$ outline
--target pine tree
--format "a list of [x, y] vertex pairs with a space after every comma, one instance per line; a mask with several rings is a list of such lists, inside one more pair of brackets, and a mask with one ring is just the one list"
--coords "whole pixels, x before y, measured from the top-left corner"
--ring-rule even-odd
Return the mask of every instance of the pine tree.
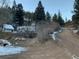
[[14, 0], [13, 3], [12, 10], [15, 10], [17, 5], [16, 6], [16, 1]]
[[29, 12], [25, 12], [25, 18], [33, 20], [33, 15], [34, 13]]
[[57, 14], [54, 14], [53, 19], [51, 19], [55, 22], [58, 22], [58, 19]]
[[62, 28], [64, 25], [64, 21], [62, 17], [60, 11], [58, 14], [58, 22]]
[[12, 12], [12, 17], [13, 21], [11, 22], [15, 23], [16, 22], [15, 18], [16, 20], [15, 12], [16, 14], [16, 10], [17, 4], [16, 6], [16, 1], [15, 0], [13, 1]]
[[45, 20], [45, 14], [44, 7], [42, 5], [41, 1], [39, 1], [38, 5], [35, 11], [34, 16], [35, 21], [38, 22], [44, 20]]
[[46, 14], [46, 21], [51, 21], [51, 17], [48, 11]]
[[15, 24], [20, 25], [18, 26], [22, 26], [24, 23], [24, 15], [23, 8], [22, 4], [18, 4], [17, 9], [16, 7], [15, 19]]
[[74, 5], [74, 16], [73, 14], [72, 19], [76, 27], [79, 25], [79, 0], [75, 0]]

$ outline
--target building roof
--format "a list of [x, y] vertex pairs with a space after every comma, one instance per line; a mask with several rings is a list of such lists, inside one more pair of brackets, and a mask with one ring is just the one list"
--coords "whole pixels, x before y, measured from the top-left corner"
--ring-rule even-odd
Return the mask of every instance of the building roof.
[[8, 24], [3, 24], [3, 28], [14, 30], [14, 27], [12, 25]]

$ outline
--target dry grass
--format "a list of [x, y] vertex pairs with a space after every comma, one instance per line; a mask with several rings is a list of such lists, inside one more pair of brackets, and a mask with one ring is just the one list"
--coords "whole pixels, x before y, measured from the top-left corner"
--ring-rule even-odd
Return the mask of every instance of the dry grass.
[[11, 37], [12, 37], [12, 33], [4, 32], [0, 31], [0, 39], [7, 39]]
[[37, 38], [41, 40], [38, 41], [44, 41], [42, 40], [46, 41], [45, 40], [47, 41], [49, 39], [50, 39], [49, 33], [55, 31], [55, 29], [59, 28], [60, 27], [57, 23], [53, 22], [49, 23], [44, 22], [40, 24], [37, 24], [36, 28], [37, 32]]

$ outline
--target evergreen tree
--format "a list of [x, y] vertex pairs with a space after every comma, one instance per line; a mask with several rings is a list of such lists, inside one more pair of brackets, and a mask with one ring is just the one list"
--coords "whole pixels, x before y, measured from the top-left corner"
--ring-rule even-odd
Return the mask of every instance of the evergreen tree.
[[41, 1], [39, 1], [38, 5], [35, 11], [34, 16], [35, 21], [38, 22], [44, 20], [45, 20], [45, 14], [44, 7], [42, 5]]
[[76, 26], [76, 28], [78, 24], [79, 26], [79, 0], [75, 0], [74, 5], [74, 16], [73, 14], [72, 19], [74, 23]]
[[54, 14], [53, 19], [51, 19], [55, 22], [58, 22], [57, 14]]
[[64, 21], [62, 17], [60, 11], [58, 14], [58, 22], [62, 28], [64, 25]]
[[48, 11], [46, 14], [46, 21], [50, 21], [51, 19], [51, 17]]
[[17, 5], [16, 6], [16, 1], [14, 0], [13, 3], [12, 10], [15, 10]]
[[22, 26], [24, 23], [24, 15], [23, 8], [22, 4], [18, 4], [17, 9], [16, 7], [15, 18], [15, 24], [16, 24], [20, 26]]
[[65, 20], [67, 23], [68, 20], [66, 16]]
[[33, 20], [33, 15], [34, 13], [29, 12], [25, 12], [25, 18]]
[[17, 8], [16, 1], [14, 0], [13, 2], [12, 11], [12, 15], [13, 23], [17, 22], [15, 21], [16, 17], [15, 15], [16, 11], [16, 6]]

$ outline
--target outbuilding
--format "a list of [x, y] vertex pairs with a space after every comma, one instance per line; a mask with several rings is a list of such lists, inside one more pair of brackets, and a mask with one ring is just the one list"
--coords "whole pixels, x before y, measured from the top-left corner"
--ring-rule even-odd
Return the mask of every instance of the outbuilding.
[[14, 27], [12, 25], [8, 24], [3, 24], [3, 31], [6, 32], [13, 32], [14, 31]]

